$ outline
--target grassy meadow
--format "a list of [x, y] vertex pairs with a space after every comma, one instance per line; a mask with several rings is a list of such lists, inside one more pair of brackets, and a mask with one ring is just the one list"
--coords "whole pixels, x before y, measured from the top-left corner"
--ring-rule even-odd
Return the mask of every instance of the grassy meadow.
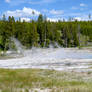
[[49, 70], [33, 69], [19, 69], [15, 70], [5, 69], [0, 69], [0, 91], [3, 92], [92, 92], [92, 72], [72, 72], [74, 71], [70, 72], [58, 71], [53, 70]]

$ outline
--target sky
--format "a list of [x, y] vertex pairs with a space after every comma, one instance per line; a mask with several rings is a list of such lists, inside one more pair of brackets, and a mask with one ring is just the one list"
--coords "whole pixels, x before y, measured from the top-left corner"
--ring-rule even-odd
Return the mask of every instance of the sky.
[[1, 18], [4, 13], [6, 16], [6, 17], [10, 16], [14, 16], [16, 20], [17, 19], [20, 17], [22, 21], [23, 20], [29, 21], [31, 19], [36, 19], [39, 15], [40, 14], [44, 14], [42, 15], [47, 16], [47, 19], [53, 21], [61, 20], [63, 19], [67, 20], [71, 17], [78, 20], [88, 20], [88, 15], [91, 14], [92, 14], [92, 0], [0, 0], [0, 16]]

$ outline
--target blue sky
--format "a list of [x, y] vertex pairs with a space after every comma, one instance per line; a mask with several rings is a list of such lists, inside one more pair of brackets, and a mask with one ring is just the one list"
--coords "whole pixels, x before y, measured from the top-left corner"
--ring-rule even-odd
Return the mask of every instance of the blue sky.
[[[0, 12], [0, 16], [2, 16], [2, 14], [5, 14], [7, 18], [9, 16], [14, 16], [16, 19], [20, 17], [22, 18], [20, 19], [24, 19], [29, 20], [31, 17], [31, 19], [33, 18], [37, 18], [35, 17], [39, 16], [40, 13], [47, 16], [48, 20], [57, 21], [55, 20], [61, 19], [61, 21], [64, 17], [66, 20], [70, 17], [72, 17], [79, 20], [88, 20], [88, 15], [91, 14], [92, 14], [92, 4], [91, 6], [92, 0], [0, 0], [0, 8], [1, 6]], [[33, 16], [33, 12], [32, 14], [33, 10], [35, 14]]]

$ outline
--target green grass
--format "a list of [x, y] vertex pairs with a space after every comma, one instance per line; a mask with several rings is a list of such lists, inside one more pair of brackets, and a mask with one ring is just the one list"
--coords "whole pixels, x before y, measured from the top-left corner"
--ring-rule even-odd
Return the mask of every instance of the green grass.
[[48, 70], [32, 69], [22, 69], [14, 70], [4, 69], [0, 69], [0, 88], [2, 91], [3, 92], [17, 92], [13, 90], [21, 89], [21, 91], [18, 91], [18, 92], [23, 92], [22, 91], [24, 88], [25, 90], [24, 92], [28, 92], [29, 89], [36, 88], [45, 89], [49, 88], [47, 89], [52, 89], [51, 92], [55, 92], [53, 91], [58, 90], [58, 92], [60, 92], [60, 90], [63, 90], [63, 92], [92, 92], [92, 73], [84, 73], [68, 72], [56, 71], [52, 70]]

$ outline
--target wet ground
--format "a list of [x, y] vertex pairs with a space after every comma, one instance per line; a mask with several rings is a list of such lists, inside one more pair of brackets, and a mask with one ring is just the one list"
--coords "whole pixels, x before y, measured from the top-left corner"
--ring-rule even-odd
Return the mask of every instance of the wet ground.
[[85, 51], [83, 48], [83, 50], [67, 48], [66, 49], [64, 48], [58, 48], [54, 49], [56, 48], [52, 49], [54, 48], [47, 49], [43, 49], [33, 48], [32, 50], [28, 50], [24, 51], [24, 54], [23, 52], [24, 57], [21, 57], [21, 55], [19, 59], [19, 56], [15, 58], [3, 60], [0, 60], [0, 68], [7, 68], [14, 69], [27, 68], [31, 68], [46, 69], [62, 70], [67, 71], [72, 71], [85, 72], [92, 71], [92, 51], [90, 50], [85, 49]]

